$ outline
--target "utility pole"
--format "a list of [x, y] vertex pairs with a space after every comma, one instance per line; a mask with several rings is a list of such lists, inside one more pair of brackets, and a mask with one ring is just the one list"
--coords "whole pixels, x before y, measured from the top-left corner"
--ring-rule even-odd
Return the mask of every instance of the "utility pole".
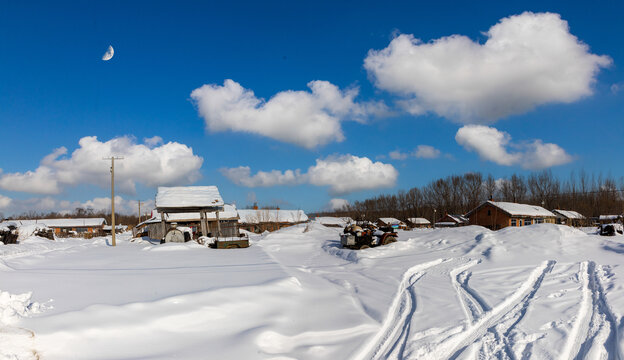
[[139, 220], [138, 222], [140, 225], [141, 221], [141, 200], [138, 200], [138, 212]]
[[125, 158], [112, 156], [108, 158], [103, 158], [103, 160], [111, 160], [111, 166], [110, 170], [111, 174], [111, 220], [112, 246], [116, 246], [116, 236], [115, 213], [115, 206], [114, 183], [114, 160], [117, 159], [121, 160]]

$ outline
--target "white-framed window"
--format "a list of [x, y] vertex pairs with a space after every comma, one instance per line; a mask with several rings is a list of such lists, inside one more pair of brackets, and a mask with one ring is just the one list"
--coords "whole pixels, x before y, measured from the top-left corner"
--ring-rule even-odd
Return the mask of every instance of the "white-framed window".
[[515, 219], [511, 219], [511, 226], [515, 226], [513, 227], [517, 226], [517, 220]]
[[524, 226], [531, 225], [532, 221], [531, 223], [531, 219], [525, 219], [524, 222]]
[[536, 218], [535, 220], [536, 224], [540, 224], [544, 222], [544, 219], [542, 218]]

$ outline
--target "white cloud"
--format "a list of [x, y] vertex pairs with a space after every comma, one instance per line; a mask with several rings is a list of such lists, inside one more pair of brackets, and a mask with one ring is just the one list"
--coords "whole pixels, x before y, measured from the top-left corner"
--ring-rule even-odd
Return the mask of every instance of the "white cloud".
[[418, 145], [411, 153], [407, 153], [396, 150], [389, 153], [388, 155], [391, 159], [396, 160], [404, 160], [410, 157], [429, 159], [433, 159], [439, 157], [441, 153], [439, 150], [432, 146], [426, 145]]
[[440, 156], [440, 150], [428, 145], [419, 145], [414, 152], [414, 156], [418, 158], [422, 158], [431, 159], [436, 158]]
[[398, 160], [403, 160], [407, 159], [410, 155], [411, 154], [400, 152], [402, 151], [396, 150], [391, 152], [390, 152], [388, 156], [391, 158], [389, 159]]
[[222, 174], [236, 184], [247, 187], [267, 187], [279, 185], [293, 185], [301, 183], [303, 180], [299, 170], [287, 170], [283, 172], [277, 170], [273, 170], [269, 172], [260, 171], [251, 177], [251, 168], [247, 166], [240, 166], [235, 168], [224, 168], [220, 170]]
[[12, 199], [3, 195], [0, 195], [0, 209], [7, 209], [12, 203]]
[[150, 138], [144, 138], [143, 141], [146, 145], [150, 147], [154, 147], [159, 145], [163, 143], [163, 141], [162, 137], [158, 136], [154, 136]]
[[207, 128], [214, 132], [230, 130], [257, 134], [308, 148], [312, 148], [332, 142], [339, 142], [345, 139], [340, 122], [348, 119], [361, 120], [372, 114], [380, 115], [388, 111], [382, 103], [356, 103], [354, 100], [358, 93], [358, 88], [343, 90], [326, 81], [312, 81], [307, 84], [312, 92], [291, 90], [279, 92], [267, 101], [257, 98], [252, 90], [245, 89], [237, 82], [227, 79], [222, 86], [214, 84], [205, 85], [192, 91], [191, 98], [195, 101], [200, 115], [204, 118]]
[[[511, 166], [512, 165], [519, 165], [527, 169], [541, 169], [568, 163], [572, 161], [573, 157], [566, 153], [564, 149], [555, 144], [549, 143], [544, 143], [540, 140], [535, 140], [531, 142], [520, 144], [515, 144], [511, 143], [511, 137], [508, 133], [500, 131], [494, 128], [481, 125], [466, 125], [458, 130], [455, 138], [458, 144], [470, 151], [474, 151], [479, 155], [481, 159], [491, 161], [501, 165]], [[510, 152], [507, 147], [518, 149], [518, 151]]]
[[348, 206], [349, 206], [349, 204], [348, 200], [339, 198], [334, 198], [329, 201], [329, 203], [327, 207], [329, 210], [340, 210]]
[[309, 184], [317, 186], [329, 186], [331, 194], [346, 194], [352, 192], [394, 186], [399, 173], [392, 165], [379, 162], [372, 162], [369, 158], [350, 155], [332, 156], [323, 159], [317, 159], [315, 165], [309, 167], [306, 173], [302, 173], [299, 169], [282, 171], [274, 170], [267, 172], [261, 171], [251, 176], [251, 169], [245, 165], [235, 168], [226, 168], [220, 170], [222, 174], [236, 184], [248, 187], [265, 187], [283, 185]]
[[610, 57], [596, 55], [589, 52], [589, 47], [569, 32], [568, 24], [558, 14], [525, 12], [519, 15], [504, 18], [485, 33], [489, 40], [482, 44], [461, 35], [453, 35], [424, 43], [410, 35], [402, 34], [393, 39], [387, 48], [380, 50], [371, 50], [365, 60], [364, 65], [377, 87], [404, 96], [398, 103], [411, 113], [418, 114], [429, 112], [463, 123], [489, 123], [501, 118], [526, 112], [540, 105], [548, 103], [569, 103], [592, 94], [592, 86], [600, 69], [611, 64]]
[[103, 187], [110, 187], [110, 162], [104, 161], [103, 158], [113, 155], [125, 157], [115, 162], [115, 174], [116, 188], [125, 193], [135, 193], [136, 182], [150, 187], [189, 184], [197, 181], [200, 177], [199, 170], [204, 159], [193, 154], [193, 149], [183, 144], [172, 142], [155, 147], [144, 144], [136, 144], [132, 137], [119, 137], [102, 143], [94, 136], [81, 138], [78, 147], [69, 157], [62, 157], [67, 154], [67, 149], [63, 147], [55, 150], [43, 158], [37, 170], [20, 173], [8, 173], [0, 176], [0, 188], [11, 191], [17, 191], [41, 194], [59, 194], [65, 186], [72, 186], [80, 184], [94, 184]]

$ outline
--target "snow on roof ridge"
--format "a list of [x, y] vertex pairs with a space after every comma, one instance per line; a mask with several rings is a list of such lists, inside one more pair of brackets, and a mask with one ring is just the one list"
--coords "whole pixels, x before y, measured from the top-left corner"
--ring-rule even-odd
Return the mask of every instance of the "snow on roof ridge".
[[168, 187], [162, 187], [158, 187], [158, 192], [156, 196], [156, 204], [157, 208], [182, 208], [205, 207], [212, 207], [223, 206], [224, 202], [216, 186], [190, 186]]
[[570, 219], [585, 219], [585, 216], [575, 211], [571, 210], [554, 209], [552, 212], [554, 213], [556, 212], [563, 216], [564, 216]]
[[508, 202], [503, 202], [487, 201], [491, 204], [512, 215], [519, 216], [542, 216], [555, 217], [556, 215], [551, 212], [540, 206], [535, 205], [523, 204]]

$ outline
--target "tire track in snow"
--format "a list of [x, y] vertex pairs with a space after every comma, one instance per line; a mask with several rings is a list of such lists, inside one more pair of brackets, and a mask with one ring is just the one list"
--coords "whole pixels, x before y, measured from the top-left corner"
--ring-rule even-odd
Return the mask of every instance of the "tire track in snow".
[[414, 266], [408, 269], [403, 275], [402, 280], [385, 319], [376, 335], [369, 341], [367, 345], [354, 359], [384, 359], [391, 358], [390, 355], [398, 351], [395, 357], [401, 359], [405, 344], [409, 336], [411, 318], [416, 309], [416, 302], [412, 287], [421, 277], [425, 275], [428, 268], [450, 261], [450, 259], [439, 259]]
[[618, 360], [622, 358], [618, 342], [618, 325], [615, 317], [611, 311], [606, 299], [605, 293], [600, 280], [599, 271], [594, 261], [586, 261], [581, 263], [578, 275], [581, 282], [582, 300], [576, 318], [561, 355], [560, 359], [606, 358]]
[[471, 324], [475, 323], [484, 313], [490, 310], [490, 308], [487, 304], [468, 284], [472, 272], [466, 272], [466, 270], [480, 263], [482, 260], [472, 260], [466, 264], [451, 270], [450, 275], [453, 286], [456, 290], [459, 299], [465, 314], [468, 322]]
[[525, 282], [510, 296], [486, 313], [476, 322], [457, 335], [436, 345], [428, 346], [418, 349], [415, 354], [418, 359], [455, 359], [478, 338], [484, 335], [493, 327], [504, 319], [507, 326], [503, 333], [508, 333], [511, 328], [517, 324], [524, 314], [529, 303], [539, 288], [546, 274], [550, 272], [556, 262], [553, 260], [544, 262], [533, 270]]

